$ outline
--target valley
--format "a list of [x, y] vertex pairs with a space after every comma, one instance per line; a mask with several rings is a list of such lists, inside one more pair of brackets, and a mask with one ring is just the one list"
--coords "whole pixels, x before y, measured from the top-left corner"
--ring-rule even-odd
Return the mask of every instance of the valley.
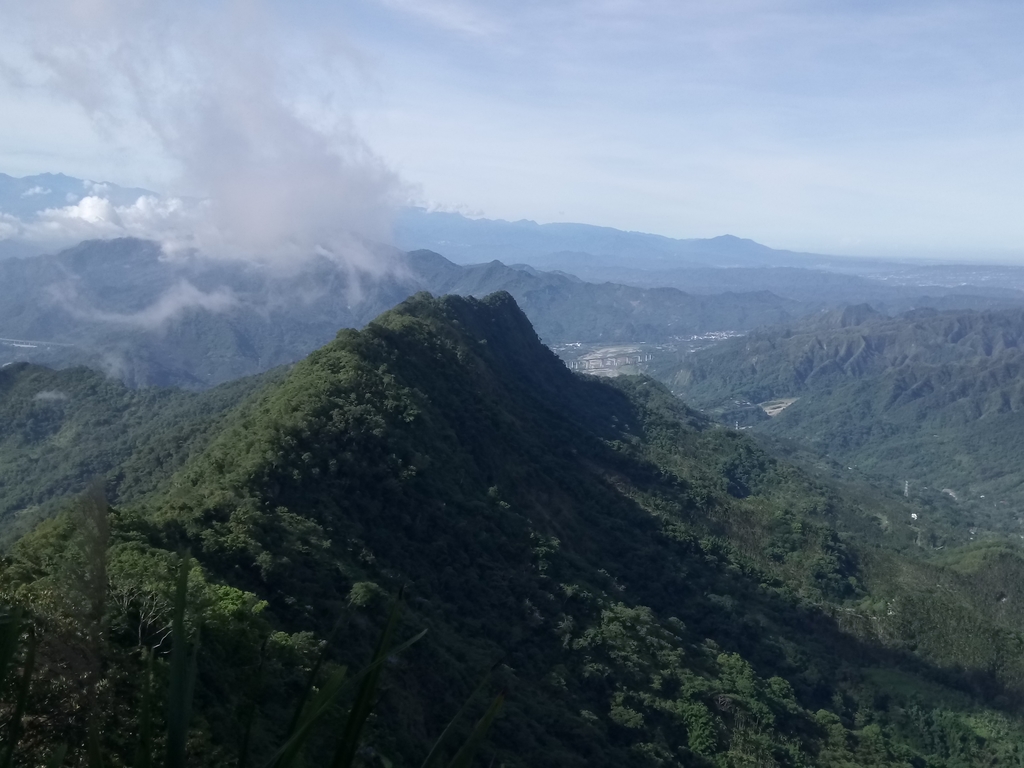
[[90, 241], [55, 255], [0, 260], [0, 335], [16, 341], [0, 342], [0, 363], [27, 362], [53, 366], [87, 365], [104, 371], [132, 386], [176, 386], [199, 390], [294, 362], [330, 340], [341, 327], [361, 327], [379, 313], [419, 291], [479, 296], [507, 289], [523, 307], [547, 343], [668, 344], [694, 336], [742, 330], [799, 317], [807, 308], [767, 293], [694, 296], [675, 289], [644, 289], [607, 283], [594, 285], [563, 274], [509, 267], [499, 262], [460, 266], [429, 250], [404, 253], [379, 246], [380, 274], [350, 270], [323, 257], [313, 258], [289, 271], [243, 262], [219, 262], [192, 257], [162, 258], [157, 244], [139, 240]]
[[1024, 768], [1024, 125], [1024, 4], [993, 0], [964, 3], [582, 2], [50, 0], [0, 5], [0, 768]]
[[[964, 520], [985, 529], [1016, 533], [1021, 529], [1022, 487], [1018, 466], [1020, 417], [1019, 388], [1021, 316], [1019, 311], [977, 313], [917, 312], [891, 318], [860, 307], [807, 320], [791, 327], [759, 331], [675, 362], [657, 373], [689, 402], [772, 438], [797, 440], [818, 453], [872, 474], [891, 487], [905, 486], [916, 491], [949, 489], [957, 500]], [[790, 402], [783, 413], [765, 414], [764, 402]]]
[[[254, 708], [259, 726], [250, 748], [263, 754], [284, 727], [280, 691], [295, 688], [288, 660], [307, 658], [309, 638], [332, 636], [327, 649], [335, 663], [359, 663], [394, 591], [404, 584], [411, 594], [401, 635], [430, 631], [394, 668], [366, 738], [391, 761], [410, 762], [489, 665], [510, 706], [494, 727], [483, 756], [510, 765], [709, 765], [732, 762], [900, 765], [922, 759], [937, 765], [1012, 760], [1024, 732], [1015, 712], [1024, 695], [1024, 669], [1015, 650], [1024, 631], [1021, 595], [1024, 551], [1008, 541], [972, 542], [946, 502], [816, 478], [759, 444], [696, 413], [651, 379], [624, 376], [607, 381], [573, 373], [545, 347], [509, 293], [479, 299], [417, 295], [358, 331], [348, 330], [279, 377], [223, 394], [180, 459], [160, 458], [182, 438], [144, 426], [156, 442], [121, 466], [162, 468], [151, 484], [111, 508], [107, 573], [113, 594], [135, 596], [108, 607], [110, 633], [100, 650], [107, 673], [123, 675], [96, 692], [110, 722], [119, 724], [136, 698], [138, 613], [186, 545], [195, 559], [191, 580], [205, 597], [188, 614], [204, 633], [197, 684], [193, 758], [221, 762], [242, 738], [238, 708]], [[0, 590], [30, 608], [55, 640], [42, 648], [30, 712], [58, 702], [33, 728], [25, 749], [82, 733], [74, 712], [88, 700], [89, 673], [56, 696], [54, 671], [81, 647], [88, 623], [75, 609], [81, 584], [60, 563], [74, 562], [85, 530], [73, 507], [20, 538], [0, 568]], [[57, 373], [21, 368], [22, 410], [82, 397]], [[245, 681], [261, 653], [269, 654], [274, 671], [255, 689]], [[205, 395], [189, 395], [174, 407], [202, 411]], [[339, 614], [350, 617], [336, 635], [330, 629]], [[39, 396], [60, 386], [69, 399]], [[115, 397], [134, 397], [109, 383]], [[123, 750], [112, 737], [103, 749]]]
[[677, 360], [700, 349], [709, 347], [721, 341], [743, 335], [741, 332], [725, 330], [680, 337], [661, 342], [638, 341], [611, 347], [585, 342], [551, 343], [547, 344], [566, 364], [572, 370], [599, 376], [642, 375], [667, 360]]
[[[392, 765], [413, 764], [490, 668], [489, 694], [507, 702], [481, 747], [484, 759], [509, 766], [964, 765], [1013, 763], [1024, 740], [1024, 595], [1024, 482], [1019, 473], [1019, 356], [1024, 330], [1014, 288], [956, 287], [928, 298], [920, 271], [856, 265], [823, 279], [804, 254], [787, 266], [690, 267], [749, 277], [822, 279], [842, 291], [702, 292], [587, 280], [517, 261], [457, 264], [437, 252], [373, 246], [384, 270], [374, 275], [315, 258], [284, 272], [263, 264], [167, 256], [151, 241], [87, 241], [60, 253], [4, 259], [0, 287], [0, 601], [30, 613], [41, 635], [19, 756], [38, 763], [61, 738], [83, 757], [93, 723], [103, 722], [99, 748], [113, 760], [128, 760], [145, 648], [153, 648], [158, 684], [173, 684], [172, 661], [158, 650], [168, 637], [174, 569], [188, 567], [184, 625], [202, 632], [187, 749], [197, 765], [234, 764], [241, 751], [266, 758], [285, 737], [304, 673], [327, 683], [319, 669], [364, 666], [396, 594], [407, 595], [398, 638], [428, 633], [389, 667], [361, 741]], [[105, 602], [90, 613], [86, 579], [101, 518]], [[306, 744], [308, 760], [326, 759], [323, 733]], [[881, 305], [836, 303], [839, 295], [881, 296]], [[72, 679], [59, 671], [84, 659], [92, 665]], [[740, 243], [739, 254], [773, 254]], [[0, 712], [13, 714], [0, 684]]]

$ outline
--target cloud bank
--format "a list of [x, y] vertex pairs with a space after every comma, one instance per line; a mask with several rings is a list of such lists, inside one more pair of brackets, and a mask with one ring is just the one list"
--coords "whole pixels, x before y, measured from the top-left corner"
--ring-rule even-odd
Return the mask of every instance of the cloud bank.
[[381, 268], [360, 243], [389, 238], [391, 213], [404, 192], [398, 179], [351, 128], [345, 101], [347, 84], [358, 74], [358, 58], [340, 42], [339, 29], [292, 32], [284, 10], [262, 2], [205, 3], [198, 0], [38, 0], [32, 3], [0, 0], [4, 28], [0, 33], [0, 75], [11, 85], [41, 90], [79, 105], [113, 144], [156, 143], [177, 169], [176, 198], [141, 198], [127, 207], [110, 204], [100, 184], [66, 207], [46, 210], [31, 222], [0, 216], [0, 237], [46, 238], [140, 236], [158, 239], [168, 250], [195, 249], [210, 256], [254, 259], [284, 265], [318, 252], [366, 272]]
[[105, 239], [123, 237], [135, 237], [160, 241], [171, 252], [194, 247], [196, 240], [194, 233], [207, 225], [205, 217], [210, 204], [200, 202], [187, 205], [182, 199], [141, 196], [131, 205], [116, 205], [109, 199], [99, 194], [90, 194], [64, 207], [43, 209], [34, 218], [26, 219], [0, 214], [0, 239], [17, 239], [40, 244], [68, 245], [87, 239]]

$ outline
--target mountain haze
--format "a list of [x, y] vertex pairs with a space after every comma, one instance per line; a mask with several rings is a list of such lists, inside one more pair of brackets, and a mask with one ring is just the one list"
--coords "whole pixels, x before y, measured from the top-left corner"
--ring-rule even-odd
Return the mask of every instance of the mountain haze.
[[429, 212], [421, 208], [407, 208], [402, 211], [395, 226], [396, 245], [408, 249], [428, 247], [444, 252], [457, 263], [471, 263], [491, 259], [532, 261], [562, 252], [589, 254], [590, 258], [608, 267], [627, 259], [642, 268], [690, 266], [774, 266], [789, 265], [810, 266], [824, 258], [817, 255], [774, 250], [751, 240], [728, 235], [707, 239], [680, 240], [653, 234], [623, 231], [608, 227], [569, 223], [540, 224], [526, 220], [512, 222], [488, 219], [472, 219], [455, 213]]
[[716, 330], [741, 330], [791, 319], [807, 309], [765, 292], [694, 297], [675, 289], [643, 289], [611, 284], [593, 285], [567, 275], [507, 266], [499, 262], [460, 267], [436, 253], [420, 251], [407, 254], [380, 247], [382, 274], [370, 275], [319, 256], [286, 270], [240, 261], [220, 261], [191, 256], [166, 257], [157, 244], [142, 240], [88, 241], [58, 254], [0, 261], [0, 363], [23, 361], [53, 366], [83, 364], [102, 369], [133, 386], [153, 384], [203, 388], [293, 362], [330, 340], [340, 327], [359, 327], [419, 290], [480, 296], [503, 289], [516, 296], [546, 341], [636, 342], [664, 340]]
[[849, 303], [867, 302], [892, 314], [923, 306], [941, 309], [1002, 309], [1024, 304], [1024, 270], [1021, 266], [952, 264], [886, 260], [794, 252], [770, 248], [751, 240], [728, 235], [705, 239], [679, 239], [581, 224], [473, 219], [457, 214], [412, 208], [401, 211], [395, 227], [395, 243], [408, 250], [427, 248], [440, 252], [459, 263], [500, 259], [510, 263], [522, 261], [539, 270], [568, 272], [593, 283], [611, 282], [647, 288], [674, 287], [692, 294], [715, 294], [766, 290], [790, 300], [827, 308]]

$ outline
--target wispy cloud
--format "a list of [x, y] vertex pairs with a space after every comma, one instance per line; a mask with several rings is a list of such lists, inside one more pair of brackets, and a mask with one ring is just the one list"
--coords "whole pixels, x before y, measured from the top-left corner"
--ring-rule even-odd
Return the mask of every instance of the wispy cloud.
[[68, 394], [62, 391], [56, 390], [41, 390], [34, 395], [32, 399], [35, 401], [65, 401], [69, 399]]
[[[0, 59], [9, 84], [29, 85], [79, 105], [114, 142], [136, 134], [149, 136], [178, 167], [178, 190], [205, 202], [190, 211], [192, 245], [211, 255], [293, 261], [318, 250], [371, 269], [376, 264], [359, 246], [361, 239], [386, 237], [393, 207], [401, 200], [402, 186], [386, 165], [351, 128], [345, 103], [344, 74], [353, 72], [350, 57], [332, 36], [339, 30], [304, 30], [302, 40], [292, 39], [285, 14], [266, 2], [207, 3], [196, 0], [41, 0], [31, 3], [2, 2], [5, 29], [0, 34]], [[113, 210], [102, 204], [103, 189], [92, 188], [80, 204], [42, 216], [44, 227], [90, 226], [115, 230], [170, 221], [169, 242], [181, 244], [181, 212], [147, 199], [129, 210]]]
[[379, 0], [384, 6], [437, 27], [443, 30], [480, 39], [491, 38], [503, 27], [486, 6], [455, 0]]
[[1024, 6], [1001, 0], [873, 3], [796, 0], [590, 0], [490, 2], [464, 0], [458, 13], [481, 19], [489, 35], [471, 35], [438, 21], [429, 36], [418, 29], [391, 40], [385, 56], [393, 91], [383, 106], [362, 118], [381, 149], [421, 184], [423, 204], [467, 204], [497, 218], [582, 221], [687, 237], [733, 232], [788, 248], [848, 252], [852, 239], [861, 253], [964, 249], [1021, 248], [1024, 220], [1012, 213], [1024, 204], [1019, 179], [1024, 172], [1024, 51], [1017, 38], [1024, 25]]
[[[160, 0], [0, 0], [0, 80], [25, 92], [56, 94], [88, 113], [116, 146], [156, 144], [180, 171], [176, 195], [209, 200], [189, 243], [213, 253], [270, 253], [282, 264], [318, 246], [370, 268], [376, 264], [347, 233], [386, 235], [388, 207], [407, 193], [388, 168], [419, 184], [421, 202], [486, 211], [491, 217], [584, 221], [688, 237], [733, 232], [795, 249], [844, 250], [850, 241], [870, 252], [969, 246], [1018, 247], [1024, 240], [1020, 179], [1024, 172], [1024, 5], [1006, 0], [880, 2], [789, 0], [357, 0], [338, 5], [324, 2]], [[65, 146], [77, 132], [49, 129], [45, 142]], [[0, 217], [0, 236], [21, 225]], [[185, 242], [175, 223], [163, 240]], [[361, 88], [367, 69], [376, 86]]]
[[190, 310], [201, 310], [217, 313], [226, 311], [238, 305], [236, 297], [229, 291], [223, 289], [207, 293], [200, 290], [186, 280], [181, 280], [165, 292], [153, 303], [139, 311], [128, 313], [113, 312], [97, 309], [81, 298], [71, 283], [51, 285], [49, 289], [51, 300], [78, 319], [149, 331], [157, 330]]

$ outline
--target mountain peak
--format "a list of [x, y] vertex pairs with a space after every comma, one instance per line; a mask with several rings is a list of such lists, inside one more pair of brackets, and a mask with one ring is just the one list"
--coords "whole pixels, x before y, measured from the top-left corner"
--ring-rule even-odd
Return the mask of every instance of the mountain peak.
[[409, 319], [424, 324], [424, 330], [446, 339], [459, 350], [460, 360], [472, 356], [480, 358], [506, 378], [521, 378], [547, 391], [555, 380], [572, 375], [560, 360], [541, 341], [529, 320], [510, 293], [502, 289], [481, 299], [452, 295], [436, 298], [426, 292], [417, 293], [371, 323], [368, 329], [379, 328], [402, 331], [414, 339], [423, 339], [423, 334], [410, 328]]

